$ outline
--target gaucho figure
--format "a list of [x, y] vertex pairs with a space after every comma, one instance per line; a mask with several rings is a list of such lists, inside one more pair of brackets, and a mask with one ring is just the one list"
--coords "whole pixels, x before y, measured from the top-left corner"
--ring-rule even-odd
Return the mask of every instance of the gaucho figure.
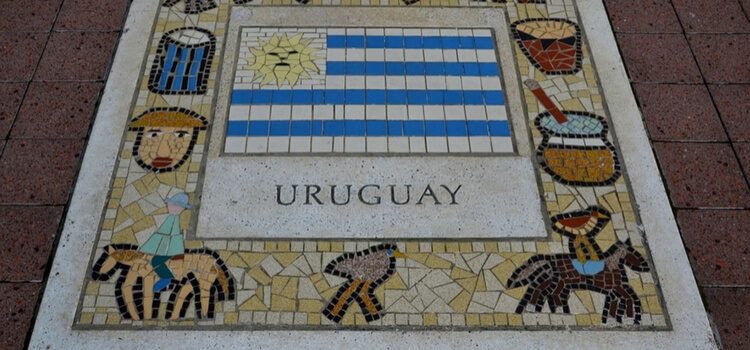
[[197, 140], [199, 131], [205, 129], [208, 123], [205, 118], [192, 111], [182, 108], [162, 108], [149, 110], [134, 119], [130, 125], [130, 130], [138, 132], [133, 148], [133, 156], [138, 164], [144, 169], [159, 173], [177, 170], [188, 159]]

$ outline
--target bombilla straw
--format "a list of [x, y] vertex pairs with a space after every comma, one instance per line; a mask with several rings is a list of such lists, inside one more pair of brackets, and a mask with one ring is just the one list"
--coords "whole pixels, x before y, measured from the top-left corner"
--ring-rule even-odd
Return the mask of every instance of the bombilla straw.
[[558, 107], [554, 103], [550, 98], [535, 79], [529, 79], [523, 82], [532, 92], [535, 96], [542, 104], [551, 114], [559, 124], [567, 123], [568, 119]]

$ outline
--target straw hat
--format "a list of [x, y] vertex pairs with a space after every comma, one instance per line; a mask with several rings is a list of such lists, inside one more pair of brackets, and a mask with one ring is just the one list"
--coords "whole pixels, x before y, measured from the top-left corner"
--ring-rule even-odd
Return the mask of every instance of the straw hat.
[[130, 125], [130, 129], [139, 129], [147, 127], [166, 127], [195, 128], [204, 129], [208, 123], [203, 117], [191, 111], [181, 108], [171, 108], [169, 109], [160, 109], [150, 110], [133, 119]]

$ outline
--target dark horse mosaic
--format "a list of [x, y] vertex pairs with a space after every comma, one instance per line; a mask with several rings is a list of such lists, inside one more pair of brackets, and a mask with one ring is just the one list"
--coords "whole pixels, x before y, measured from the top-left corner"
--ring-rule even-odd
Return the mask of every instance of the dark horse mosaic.
[[629, 284], [625, 268], [640, 272], [647, 272], [651, 269], [643, 256], [633, 248], [632, 243], [628, 240], [624, 242], [618, 241], [602, 254], [604, 265], [603, 271], [593, 275], [583, 275], [572, 265], [577, 255], [573, 254], [539, 255], [533, 256], [513, 272], [507, 283], [508, 288], [516, 288], [527, 285], [529, 286], [525, 294], [517, 306], [516, 313], [522, 313], [528, 304], [532, 304], [537, 312], [542, 311], [544, 304], [548, 303], [550, 311], [555, 312], [558, 308], [562, 308], [563, 313], [570, 313], [568, 302], [571, 291], [576, 290], [586, 290], [606, 295], [602, 317], [602, 322], [606, 323], [609, 317], [615, 318], [618, 323], [622, 323], [624, 315], [633, 319], [635, 324], [640, 324], [641, 316], [641, 304], [640, 299]]

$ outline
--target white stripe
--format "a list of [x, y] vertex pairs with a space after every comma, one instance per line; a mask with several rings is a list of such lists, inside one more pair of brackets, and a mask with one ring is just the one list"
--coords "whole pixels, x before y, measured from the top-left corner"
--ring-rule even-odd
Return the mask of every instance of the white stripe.
[[390, 48], [380, 49], [345, 48], [331, 48], [326, 50], [326, 61], [341, 61], [360, 62], [367, 61], [408, 62], [466, 62], [497, 63], [496, 52], [491, 49], [394, 49]]
[[459, 76], [423, 76], [415, 75], [411, 76], [403, 75], [375, 76], [353, 75], [333, 75], [325, 77], [325, 89], [381, 89], [436, 90], [471, 90], [502, 91], [502, 85], [499, 77]]
[[[476, 137], [378, 137], [319, 137], [299, 136], [263, 137], [227, 137], [225, 144], [225, 152], [237, 154], [282, 153], [296, 152], [309, 153], [352, 152], [360, 153], [369, 152], [384, 152], [431, 153], [435, 152], [446, 153], [497, 153], [513, 151], [511, 137], [490, 137], [486, 136]], [[334, 143], [338, 143], [338, 147], [334, 147]]]
[[280, 120], [339, 120], [343, 119], [360, 120], [381, 120], [385, 119], [402, 120], [440, 120], [444, 119], [451, 120], [508, 120], [506, 106], [459, 105], [333, 105], [261, 105], [249, 107], [249, 116], [246, 109], [234, 108], [243, 106], [230, 106], [231, 111], [241, 111], [234, 115], [230, 112], [230, 120], [236, 121]]
[[508, 120], [508, 114], [504, 106], [452, 105], [411, 105], [407, 106], [401, 105], [318, 105], [314, 106], [306, 105], [272, 105], [268, 106], [250, 106], [249, 116], [243, 106], [232, 106], [234, 111], [241, 111], [237, 115], [231, 116], [230, 120], [322, 120], [341, 119], [364, 120], [370, 119], [377, 120], [389, 119], [398, 120], [421, 120], [425, 119], [438, 120]]

